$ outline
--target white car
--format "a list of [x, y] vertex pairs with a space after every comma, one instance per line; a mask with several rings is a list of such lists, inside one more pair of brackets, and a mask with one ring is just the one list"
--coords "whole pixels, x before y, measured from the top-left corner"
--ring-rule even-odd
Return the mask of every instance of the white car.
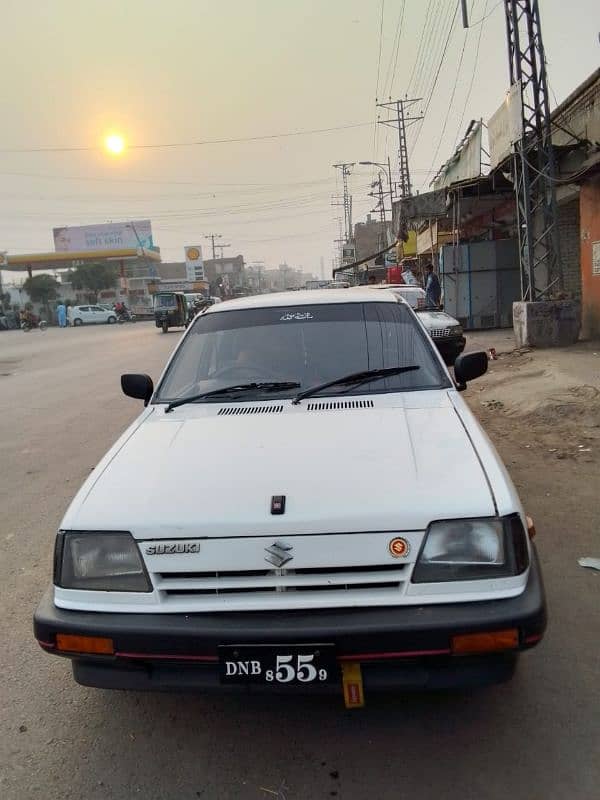
[[99, 305], [81, 305], [68, 308], [68, 319], [71, 325], [78, 326], [85, 324], [114, 324], [117, 320], [116, 312], [112, 309], [108, 309]]
[[144, 400], [144, 410], [90, 474], [67, 510], [56, 539], [53, 582], [34, 615], [34, 633], [44, 651], [71, 658], [75, 679], [81, 684], [106, 688], [178, 690], [240, 687], [343, 691], [347, 705], [361, 705], [365, 693], [379, 689], [460, 687], [509, 679], [519, 652], [540, 642], [546, 625], [544, 593], [529, 522], [505, 468], [460, 393], [467, 381], [487, 371], [487, 354], [479, 352], [458, 356], [452, 377], [409, 305], [390, 294], [367, 289], [307, 291], [251, 297], [214, 305], [193, 320], [155, 386], [148, 375], [123, 375], [124, 394]]

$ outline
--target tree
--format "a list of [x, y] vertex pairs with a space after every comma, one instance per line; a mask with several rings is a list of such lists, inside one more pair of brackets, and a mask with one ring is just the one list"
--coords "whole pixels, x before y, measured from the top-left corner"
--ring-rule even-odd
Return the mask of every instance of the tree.
[[57, 291], [59, 287], [59, 283], [51, 276], [46, 274], [41, 274], [36, 276], [30, 277], [24, 282], [23, 287], [30, 297], [33, 302], [42, 304], [43, 306], [47, 306], [49, 302], [57, 297]]
[[69, 273], [68, 277], [73, 287], [78, 290], [85, 290], [96, 303], [99, 291], [110, 289], [114, 287], [117, 279], [118, 271], [115, 265], [104, 263], [95, 264], [91, 263], [86, 263], [77, 267]]

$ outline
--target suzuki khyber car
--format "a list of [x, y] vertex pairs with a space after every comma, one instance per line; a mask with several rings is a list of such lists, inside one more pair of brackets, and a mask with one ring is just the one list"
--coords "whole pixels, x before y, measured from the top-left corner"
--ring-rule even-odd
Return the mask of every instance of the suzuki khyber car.
[[261, 689], [265, 691], [343, 691], [347, 705], [360, 705], [371, 690], [475, 686], [510, 678], [519, 652], [539, 643], [545, 627], [545, 602], [532, 531], [506, 469], [459, 393], [488, 367], [485, 352], [459, 355], [452, 376], [408, 303], [392, 294], [367, 290], [317, 290], [250, 297], [212, 306], [196, 317], [174, 352], [156, 386], [148, 375], [127, 374], [121, 380], [125, 394], [143, 401], [146, 408], [89, 475], [65, 515], [56, 539], [54, 580], [34, 615], [35, 635], [44, 651], [71, 658], [75, 680], [87, 686], [126, 689]]

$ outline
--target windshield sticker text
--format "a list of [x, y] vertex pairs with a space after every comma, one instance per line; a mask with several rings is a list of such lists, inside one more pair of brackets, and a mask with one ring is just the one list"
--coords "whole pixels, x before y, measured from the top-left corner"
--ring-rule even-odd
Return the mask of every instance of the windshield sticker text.
[[313, 315], [309, 312], [288, 312], [280, 317], [280, 321], [288, 321], [295, 320], [299, 321], [313, 319]]

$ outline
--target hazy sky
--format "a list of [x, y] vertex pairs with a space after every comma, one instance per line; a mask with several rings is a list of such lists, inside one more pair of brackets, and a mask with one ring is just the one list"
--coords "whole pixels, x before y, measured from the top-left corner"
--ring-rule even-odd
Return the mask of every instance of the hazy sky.
[[[423, 96], [416, 109], [426, 108], [456, 0], [213, 0], [1, 0], [2, 40], [0, 155], [0, 249], [14, 253], [52, 250], [51, 227], [149, 217], [164, 260], [182, 260], [185, 244], [207, 244], [202, 235], [219, 232], [231, 246], [226, 252], [275, 266], [283, 261], [317, 273], [321, 255], [329, 272], [340, 210], [330, 205], [337, 188], [333, 162], [396, 159], [395, 132], [380, 126], [375, 137], [375, 97]], [[472, 22], [487, 18], [465, 33], [459, 13], [424, 123], [413, 127], [409, 139], [414, 187], [426, 190], [429, 177], [452, 152], [457, 138], [473, 117], [487, 119], [501, 103], [509, 81], [502, 1], [470, 0]], [[540, 0], [551, 87], [559, 103], [600, 64], [600, 6], [596, 0]], [[107, 157], [99, 147], [107, 131], [119, 130], [132, 146], [247, 137], [357, 124], [371, 124], [326, 133], [251, 142], [129, 150], [119, 159]], [[356, 222], [372, 208], [368, 195], [371, 169], [358, 166], [351, 179]], [[13, 153], [12, 148], [92, 147], [82, 152]], [[379, 37], [382, 4], [385, 10], [380, 60]], [[422, 57], [415, 63], [423, 29]]]

